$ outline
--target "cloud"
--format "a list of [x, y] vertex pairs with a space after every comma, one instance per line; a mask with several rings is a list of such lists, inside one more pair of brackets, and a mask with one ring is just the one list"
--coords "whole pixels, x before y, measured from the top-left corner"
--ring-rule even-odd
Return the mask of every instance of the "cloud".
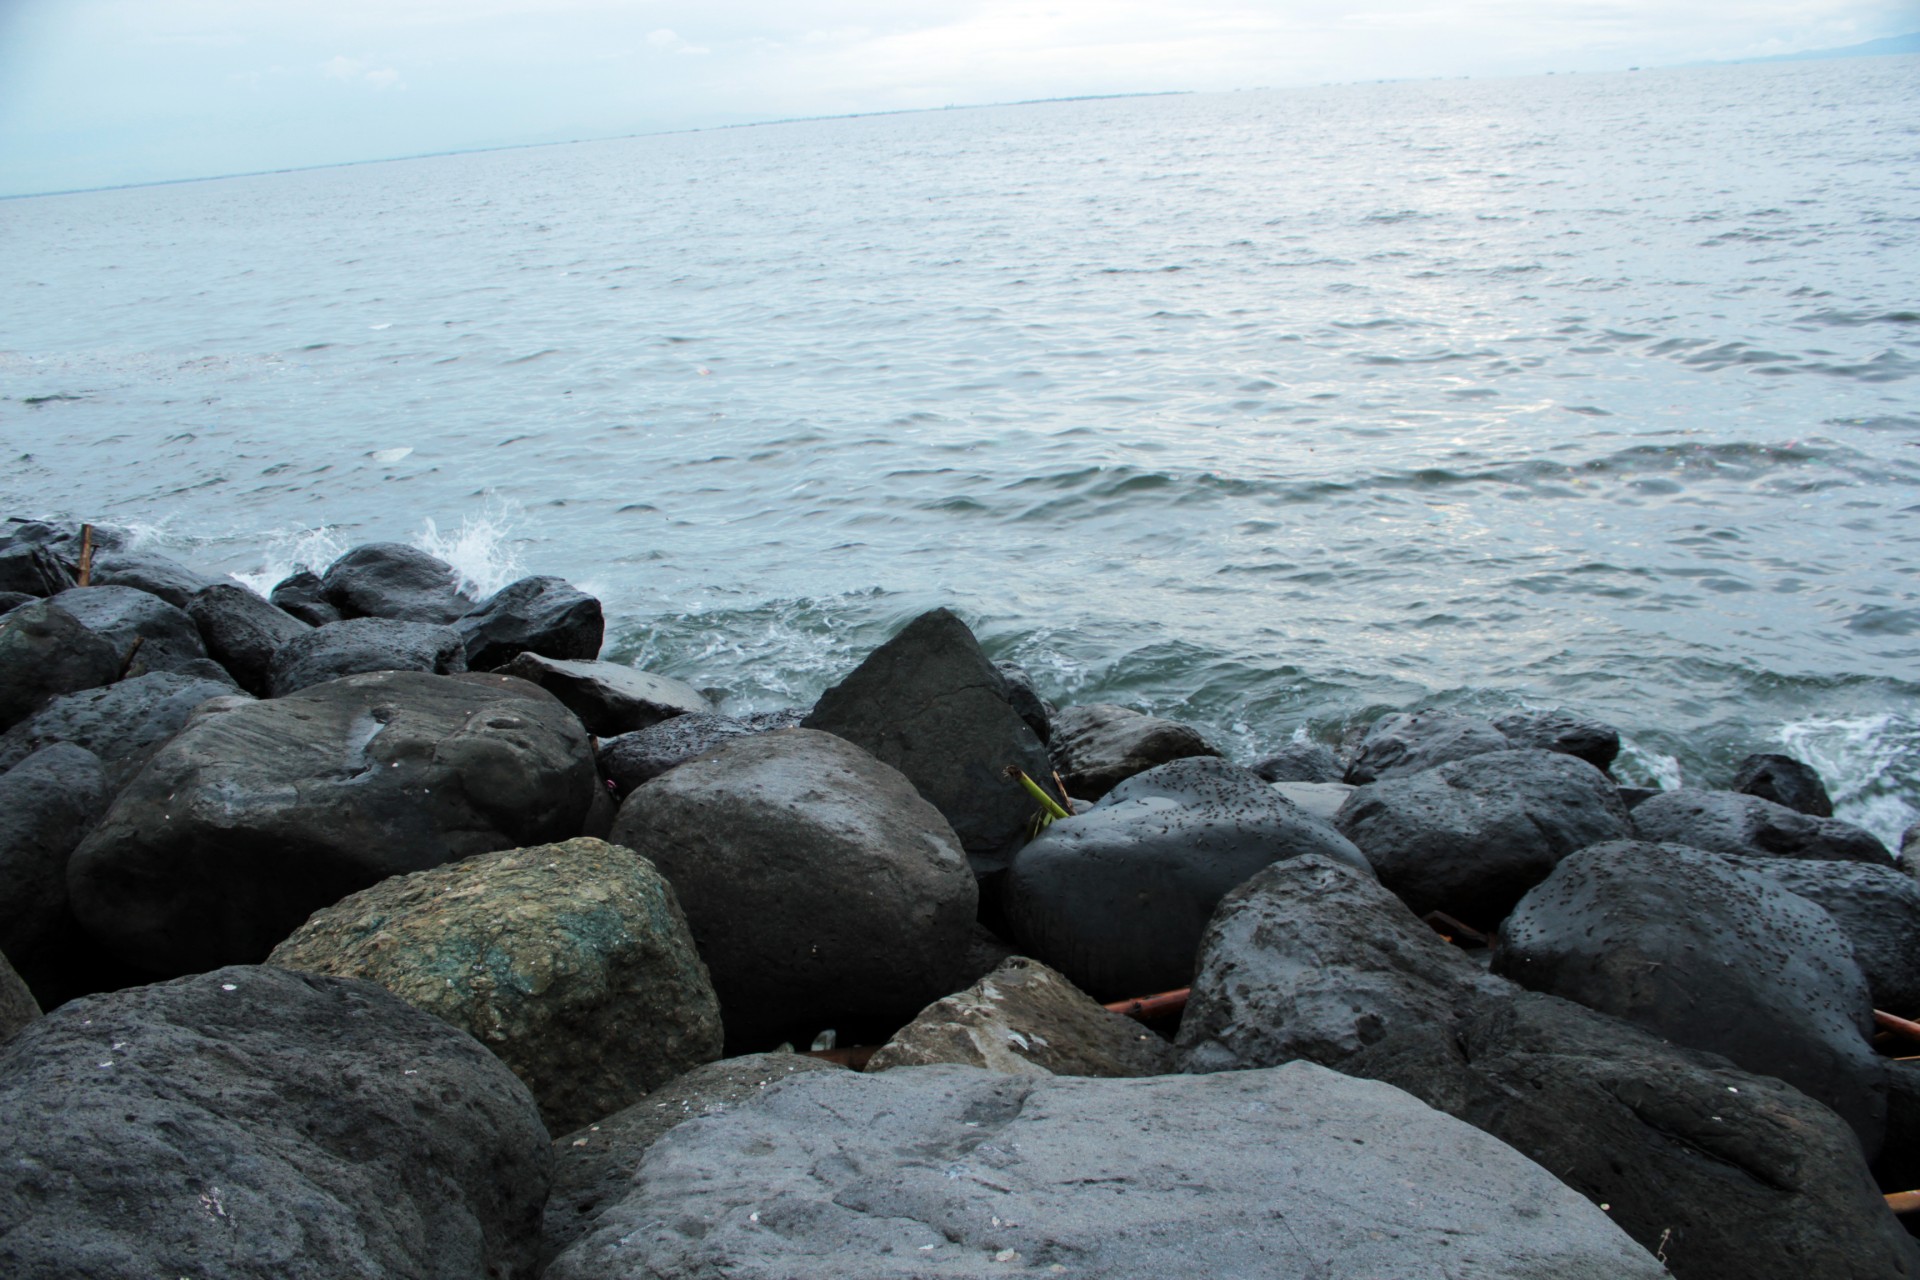
[[405, 89], [406, 85], [395, 67], [374, 67], [365, 60], [338, 55], [320, 64], [320, 69], [325, 77], [366, 85], [376, 90]]
[[684, 39], [671, 29], [659, 28], [649, 33], [646, 38], [648, 44], [654, 48], [682, 55], [706, 55], [712, 51], [705, 47], [694, 45]]

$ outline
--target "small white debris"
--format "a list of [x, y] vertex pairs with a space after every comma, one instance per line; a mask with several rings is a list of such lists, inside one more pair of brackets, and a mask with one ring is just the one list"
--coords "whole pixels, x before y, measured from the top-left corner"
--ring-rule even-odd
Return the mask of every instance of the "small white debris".
[[576, 1148], [588, 1146], [588, 1140], [584, 1138], [580, 1139], [576, 1139], [571, 1145]]
[[1021, 1049], [1030, 1051], [1031, 1047], [1026, 1036], [1017, 1031], [1009, 1030], [1007, 1036], [1009, 1042], [1015, 1044]]
[[98, 1063], [99, 1068], [111, 1068], [114, 1064], [113, 1060], [106, 1060]]
[[224, 991], [231, 992], [237, 990], [237, 985], [232, 983], [223, 983], [220, 988]]
[[1728, 1092], [1738, 1094], [1739, 1092], [1738, 1087], [1728, 1086]]
[[1003, 1263], [1015, 1261], [1019, 1256], [1018, 1252], [1010, 1248], [1001, 1250], [992, 1256], [994, 1261]]
[[125, 1042], [114, 1042], [112, 1046], [111, 1046], [113, 1050], [117, 1051], [125, 1048]]
[[749, 1214], [749, 1222], [758, 1223], [760, 1219], [760, 1214], [756, 1211]]
[[932, 1251], [936, 1246], [932, 1244], [927, 1244], [919, 1247], [919, 1251], [926, 1252]]
[[418, 1069], [403, 1069], [403, 1075], [408, 1076], [413, 1076], [418, 1074]]
[[1604, 1211], [1610, 1211], [1611, 1205], [1603, 1202], [1598, 1206]]

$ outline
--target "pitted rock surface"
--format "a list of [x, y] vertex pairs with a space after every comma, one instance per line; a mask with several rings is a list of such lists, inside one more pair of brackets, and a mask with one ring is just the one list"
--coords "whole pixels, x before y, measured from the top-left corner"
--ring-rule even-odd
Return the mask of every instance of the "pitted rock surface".
[[703, 694], [677, 679], [611, 662], [560, 660], [525, 651], [499, 666], [500, 673], [522, 679], [544, 688], [576, 714], [592, 735], [608, 737], [642, 730], [679, 716], [711, 712], [713, 706]]
[[62, 608], [43, 600], [12, 609], [0, 623], [0, 730], [9, 728], [37, 712], [59, 695], [107, 685], [118, 679], [125, 655], [105, 638], [94, 633]]
[[120, 657], [128, 675], [151, 671], [187, 671], [193, 663], [208, 658], [197, 628], [186, 613], [157, 596], [130, 586], [90, 586], [72, 588], [51, 598], [49, 602], [73, 616], [80, 624], [106, 641]]
[[1513, 747], [1549, 750], [1578, 757], [1604, 771], [1608, 771], [1620, 751], [1619, 731], [1612, 726], [1563, 709], [1555, 710], [1518, 712], [1496, 718], [1492, 723], [1509, 741]]
[[1655, 795], [1635, 807], [1632, 820], [1641, 840], [1679, 844], [1709, 851], [1746, 856], [1852, 861], [1892, 866], [1893, 858], [1876, 836], [1848, 822], [1801, 813], [1756, 795], [1684, 788]]
[[1367, 730], [1348, 766], [1344, 781], [1354, 785], [1364, 785], [1385, 779], [1405, 777], [1448, 763], [1487, 753], [1513, 749], [1513, 744], [1488, 721], [1438, 710], [1413, 713], [1396, 712], [1382, 717]]
[[296, 617], [236, 582], [208, 586], [190, 598], [185, 608], [199, 630], [210, 657], [226, 668], [241, 687], [255, 696], [269, 696], [272, 658], [283, 645], [312, 629], [313, 625]]
[[230, 684], [159, 670], [100, 688], [72, 693], [56, 698], [36, 714], [0, 735], [0, 770], [11, 768], [29, 755], [55, 743], [67, 743], [88, 749], [102, 761], [108, 791], [115, 792], [168, 740], [183, 727], [194, 709], [214, 697], [240, 697]]
[[604, 620], [600, 602], [558, 577], [536, 576], [516, 580], [479, 604], [454, 624], [465, 638], [468, 664], [474, 670], [494, 670], [522, 652], [563, 660], [591, 660], [597, 658], [604, 638]]
[[1831, 798], [1818, 773], [1804, 762], [1779, 754], [1763, 753], [1746, 756], [1738, 765], [1730, 790], [1758, 796], [1813, 817], [1831, 817], [1833, 813]]
[[600, 742], [596, 754], [602, 772], [622, 798], [641, 784], [686, 761], [716, 749], [731, 740], [780, 729], [797, 727], [806, 714], [803, 708], [791, 708], [736, 717], [700, 712], [678, 715], [654, 725]]
[[458, 589], [459, 576], [450, 564], [418, 548], [399, 543], [372, 543], [353, 548], [334, 561], [320, 578], [320, 592], [344, 619], [371, 617], [435, 624], [450, 623], [473, 608], [473, 601]]
[[1097, 801], [1124, 780], [1163, 764], [1186, 757], [1217, 757], [1223, 754], [1192, 727], [1113, 704], [1097, 703], [1063, 708], [1053, 719], [1052, 754], [1070, 796]]
[[1852, 945], [1854, 957], [1868, 983], [1875, 1007], [1906, 1017], [1920, 1015], [1920, 885], [1896, 868], [1853, 862], [1775, 858], [1737, 858], [1740, 868], [1762, 875], [1825, 909]]
[[466, 671], [465, 647], [461, 635], [452, 627], [374, 617], [361, 617], [320, 625], [298, 634], [276, 650], [269, 665], [268, 683], [271, 696], [280, 697], [347, 676], [390, 671], [410, 671], [449, 675]]

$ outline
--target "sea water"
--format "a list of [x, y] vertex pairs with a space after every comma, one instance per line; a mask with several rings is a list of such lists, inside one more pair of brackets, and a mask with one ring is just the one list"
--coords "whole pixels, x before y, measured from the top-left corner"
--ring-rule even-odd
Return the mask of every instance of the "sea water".
[[1629, 781], [1722, 785], [1741, 754], [1782, 749], [1817, 764], [1849, 816], [1891, 840], [1920, 813], [1920, 57], [1615, 74], [1364, 85], [1056, 103], [789, 123], [0, 202], [0, 500], [6, 512], [131, 523], [150, 547], [259, 587], [363, 540], [409, 540], [450, 558], [482, 592], [526, 572], [561, 574], [605, 600], [611, 656], [727, 691], [729, 710], [808, 702], [913, 614], [944, 603], [1058, 701], [1115, 701], [1196, 723], [1240, 760], [1301, 735], [1329, 741], [1386, 708], [1569, 706], [1620, 726]]

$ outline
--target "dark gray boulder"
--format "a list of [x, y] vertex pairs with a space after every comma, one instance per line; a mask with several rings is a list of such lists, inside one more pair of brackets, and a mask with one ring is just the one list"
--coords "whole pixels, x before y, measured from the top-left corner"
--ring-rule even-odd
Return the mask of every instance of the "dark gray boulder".
[[704, 695], [682, 681], [615, 663], [556, 659], [529, 652], [520, 654], [498, 667], [499, 673], [531, 682], [550, 692], [578, 716], [592, 735], [610, 737], [641, 730], [682, 715], [710, 713], [713, 705]]
[[261, 968], [239, 967], [77, 1002], [37, 1020], [0, 1048], [0, 1155], [0, 1270], [12, 1280], [71, 1280], [75, 1277], [273, 1277], [300, 1280], [532, 1276], [550, 1159], [547, 1137], [526, 1088], [476, 1041], [368, 983]]
[[130, 586], [93, 586], [71, 589], [51, 598], [50, 603], [72, 615], [80, 624], [108, 642], [121, 657], [127, 674], [136, 675], [148, 671], [181, 670], [208, 657], [196, 627], [186, 613], [151, 593]]
[[1746, 1070], [1783, 1079], [1838, 1112], [1852, 1127], [1870, 1157], [1880, 1149], [1885, 1117], [1885, 1070], [1869, 1044], [1873, 1025], [1870, 995], [1844, 935], [1824, 909], [1721, 856], [1675, 845], [1620, 841], [1590, 847], [1562, 861], [1549, 877], [1527, 894], [1502, 926], [1493, 954], [1493, 971], [1533, 989], [1568, 998], [1691, 1048], [1721, 1054]]
[[30, 603], [34, 603], [39, 597], [23, 593], [8, 591], [0, 591], [0, 619], [15, 609]]
[[1006, 678], [992, 665], [963, 621], [944, 608], [919, 615], [822, 696], [802, 726], [839, 735], [903, 774], [945, 817], [959, 837], [976, 872], [986, 876], [1002, 870], [1024, 839], [1035, 810], [1032, 801], [1003, 771], [1013, 765], [1040, 781], [1051, 771], [1046, 750], [1013, 705]]
[[734, 739], [784, 728], [796, 728], [807, 712], [799, 707], [738, 717], [699, 712], [677, 715], [651, 726], [601, 741], [596, 754], [602, 774], [622, 798], [636, 787], [674, 767]]
[[742, 738], [681, 765], [634, 791], [621, 806], [610, 838], [651, 860], [672, 883], [718, 994], [729, 1046], [736, 1051], [766, 1047], [793, 1036], [806, 1037], [847, 1017], [903, 1020], [958, 985], [977, 902], [977, 888], [950, 826], [901, 775], [841, 738], [803, 728]]
[[196, 593], [184, 607], [198, 628], [209, 656], [221, 664], [244, 690], [258, 697], [269, 696], [271, 663], [275, 653], [287, 643], [313, 629], [310, 625], [237, 583], [215, 583]]
[[0, 947], [44, 1005], [55, 1003], [61, 994], [61, 968], [71, 961], [75, 928], [68, 906], [66, 871], [70, 854], [105, 811], [107, 796], [101, 762], [88, 751], [73, 745], [52, 745], [37, 752], [0, 775]]
[[342, 620], [344, 614], [327, 599], [322, 578], [310, 569], [301, 567], [272, 588], [269, 595], [269, 602], [298, 620], [314, 627]]
[[627, 1193], [551, 1265], [546, 1280], [686, 1280], [723, 1275], [743, 1280], [877, 1280], [902, 1276], [987, 1277], [1060, 1274], [1113, 1280], [1288, 1276], [1470, 1276], [1480, 1280], [1654, 1280], [1666, 1272], [1592, 1205], [1508, 1147], [1388, 1086], [1297, 1063], [1269, 1070], [1133, 1079], [1009, 1076], [958, 1066], [918, 1067], [872, 1074], [816, 1072], [793, 1077], [724, 1114], [674, 1128], [650, 1148]]
[[1620, 732], [1612, 726], [1564, 709], [1514, 712], [1497, 718], [1491, 723], [1517, 748], [1532, 748], [1554, 751], [1584, 759], [1604, 772], [1609, 770], [1620, 749]]
[[147, 592], [184, 611], [193, 595], [220, 580], [189, 568], [169, 558], [148, 552], [125, 550], [109, 550], [97, 554], [93, 559], [90, 586], [126, 586]]
[[1527, 749], [1492, 752], [1364, 786], [1347, 798], [1333, 824], [1362, 850], [1383, 883], [1421, 916], [1436, 909], [1489, 931], [1526, 892], [1545, 878], [1561, 858], [1587, 845], [1631, 836], [1632, 825], [1611, 781], [1591, 764], [1570, 755]]
[[598, 657], [604, 636], [604, 622], [600, 601], [557, 577], [537, 576], [516, 580], [477, 605], [454, 624], [466, 640], [468, 666], [475, 670], [494, 670], [522, 652], [562, 660], [591, 660]]
[[1775, 858], [1736, 858], [1736, 865], [1767, 878], [1824, 908], [1852, 944], [1855, 959], [1867, 981], [1875, 1007], [1906, 1017], [1920, 1015], [1920, 885], [1896, 868], [1861, 863]]
[[1380, 780], [1405, 777], [1448, 763], [1487, 753], [1510, 750], [1513, 744], [1488, 721], [1438, 710], [1413, 713], [1395, 712], [1382, 717], [1366, 731], [1348, 765], [1344, 781], [1362, 786]]
[[1017, 854], [1008, 875], [1004, 902], [1010, 938], [1024, 953], [1051, 965], [1100, 1000], [1128, 999], [1189, 984], [1198, 946], [1214, 908], [1225, 894], [1271, 863], [1317, 852], [1365, 871], [1363, 855], [1326, 823], [1303, 813], [1248, 770], [1204, 756], [1176, 761], [1126, 780], [1087, 813], [1056, 821]]
[[1126, 779], [1163, 764], [1189, 757], [1217, 757], [1223, 754], [1189, 726], [1117, 705], [1100, 703], [1066, 707], [1054, 715], [1051, 753], [1069, 795], [1096, 802]]
[[[85, 534], [83, 522], [67, 520], [42, 520], [8, 517], [0, 526], [0, 550], [29, 545], [44, 547], [71, 567], [78, 564]], [[96, 552], [122, 550], [131, 545], [134, 537], [130, 530], [117, 526], [94, 523], [92, 527], [92, 544]]]
[[322, 595], [344, 618], [375, 617], [433, 624], [450, 624], [472, 608], [474, 602], [459, 590], [459, 575], [451, 565], [423, 550], [399, 543], [370, 543], [353, 548], [334, 561], [320, 578]]
[[72, 857], [68, 883], [76, 916], [98, 941], [135, 964], [165, 975], [260, 959], [314, 911], [385, 878], [487, 851], [547, 843], [578, 834], [598, 788], [586, 735], [570, 712], [537, 688], [499, 676], [391, 672], [348, 677], [273, 700], [209, 704], [147, 763]]
[[1634, 807], [1632, 818], [1640, 839], [1681, 845], [1735, 855], [1866, 862], [1892, 866], [1892, 857], [1882, 843], [1868, 831], [1837, 819], [1809, 816], [1763, 798], [1736, 792], [1685, 788], [1661, 793]]
[[1250, 768], [1268, 782], [1341, 783], [1344, 777], [1344, 769], [1333, 750], [1322, 743], [1307, 741], [1287, 743], [1277, 751], [1256, 761]]
[[1892, 1191], [1920, 1189], [1920, 1062], [1891, 1060], [1887, 1063], [1889, 1084], [1887, 1140], [1873, 1170], [1880, 1187]]
[[183, 726], [194, 709], [213, 697], [242, 696], [228, 683], [159, 670], [104, 687], [63, 695], [0, 736], [0, 769], [9, 769], [40, 749], [56, 743], [70, 743], [84, 748], [100, 759], [109, 793], [117, 792], [145, 761]]
[[465, 648], [461, 635], [451, 627], [365, 616], [311, 628], [290, 639], [275, 652], [268, 668], [268, 694], [278, 698], [302, 689], [347, 676], [384, 671], [411, 671], [447, 675], [466, 671]]
[[41, 1015], [41, 1010], [31, 991], [9, 962], [4, 952], [0, 952], [0, 1045]]
[[1820, 818], [1833, 817], [1832, 801], [1818, 773], [1801, 761], [1780, 754], [1753, 754], [1744, 758], [1737, 767], [1730, 790], [1760, 797], [1801, 813]]
[[75, 578], [69, 567], [44, 546], [23, 544], [0, 548], [0, 590], [18, 593], [32, 597], [49, 597], [76, 585]]
[[1039, 693], [1030, 672], [1020, 664], [1009, 661], [1001, 661], [994, 664], [997, 670], [1005, 677], [1010, 701], [1016, 712], [1034, 733], [1042, 744], [1049, 743], [1052, 735], [1051, 710]]
[[49, 602], [38, 602], [13, 609], [0, 624], [0, 731], [30, 717], [59, 695], [109, 684], [119, 677], [124, 656], [112, 643], [90, 630], [65, 610]]

